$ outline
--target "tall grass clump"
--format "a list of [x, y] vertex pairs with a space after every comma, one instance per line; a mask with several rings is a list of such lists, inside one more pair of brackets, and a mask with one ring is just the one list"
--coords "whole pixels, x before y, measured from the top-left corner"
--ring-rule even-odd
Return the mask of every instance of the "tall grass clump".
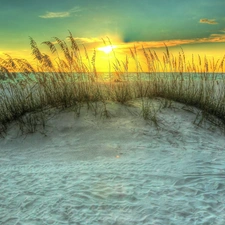
[[[221, 59], [216, 61], [213, 59], [193, 55], [191, 60], [187, 60], [184, 51], [181, 49], [176, 56], [171, 53], [166, 45], [164, 55], [160, 58], [155, 51], [143, 48], [139, 49], [135, 46], [130, 49], [130, 55], [126, 55], [124, 59], [118, 59], [114, 48], [112, 52], [113, 59], [108, 58], [109, 68], [109, 79], [106, 81], [102, 79], [97, 70], [96, 65], [97, 52], [94, 50], [91, 55], [83, 45], [83, 52], [76, 42], [70, 31], [66, 41], [54, 37], [54, 42], [48, 41], [41, 43], [49, 49], [50, 55], [42, 52], [33, 38], [30, 37], [30, 42], [31, 50], [35, 64], [23, 59], [14, 58], [7, 54], [5, 58], [0, 58], [0, 134], [4, 135], [9, 124], [14, 121], [18, 122], [22, 132], [35, 132], [38, 127], [45, 127], [45, 122], [50, 111], [54, 108], [60, 109], [73, 108], [79, 114], [81, 107], [85, 104], [88, 109], [93, 109], [96, 115], [98, 111], [98, 102], [101, 102], [104, 107], [101, 113], [108, 117], [107, 102], [112, 101], [118, 102], [125, 105], [131, 99], [141, 98], [142, 106], [142, 117], [151, 121], [158, 126], [157, 114], [159, 112], [151, 102], [152, 98], [159, 97], [165, 99], [165, 103], [163, 107], [170, 107], [172, 101], [180, 102], [192, 107], [196, 107], [200, 110], [196, 117], [195, 123], [199, 124], [206, 119], [221, 126], [225, 127], [225, 85], [224, 64], [225, 56]], [[135, 65], [135, 71], [130, 72], [129, 67], [131, 63]], [[145, 63], [141, 62], [140, 56], [144, 57]], [[109, 44], [112, 45], [108, 37]], [[142, 68], [147, 67], [147, 71]], [[106, 41], [102, 41], [106, 45]]]
[[[220, 60], [215, 61], [214, 58], [210, 60], [205, 57], [203, 58], [192, 55], [192, 60], [188, 62], [182, 49], [176, 57], [170, 53], [168, 47], [165, 46], [166, 50], [163, 57], [163, 60], [160, 60], [155, 52], [143, 50], [147, 65], [148, 65], [149, 73], [153, 75], [151, 79], [151, 85], [154, 89], [150, 88], [152, 95], [179, 102], [196, 107], [201, 110], [201, 115], [204, 117], [209, 117], [214, 116], [219, 119], [222, 124], [225, 125], [225, 83], [224, 64], [225, 56]], [[161, 68], [162, 73], [157, 73], [157, 68]]]

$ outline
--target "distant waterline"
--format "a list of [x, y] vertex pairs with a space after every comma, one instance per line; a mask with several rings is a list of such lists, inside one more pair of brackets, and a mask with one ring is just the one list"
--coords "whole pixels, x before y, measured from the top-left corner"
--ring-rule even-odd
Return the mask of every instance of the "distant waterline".
[[[91, 80], [100, 81], [110, 81], [108, 80], [115, 81], [139, 81], [137, 80], [145, 81], [157, 79], [175, 79], [190, 80], [188, 79], [197, 80], [205, 79], [210, 80], [224, 80], [225, 78], [225, 73], [211, 73], [213, 72], [205, 73], [195, 73], [187, 72], [189, 73], [169, 72], [132, 72], [122, 73], [110, 72], [112, 73], [106, 72], [101, 72], [96, 74], [92, 73], [62, 72], [64, 73], [47, 72], [27, 73], [23, 73], [17, 72], [19, 73], [11, 73], [12, 76], [14, 81], [20, 81], [25, 80], [28, 78], [34, 81], [36, 81], [36, 77], [39, 76], [47, 75], [51, 76], [58, 75], [63, 75], [63, 76], [72, 78], [75, 81], [87, 81]], [[1, 74], [0, 79], [1, 82], [7, 82], [9, 79], [12, 80], [7, 74]]]

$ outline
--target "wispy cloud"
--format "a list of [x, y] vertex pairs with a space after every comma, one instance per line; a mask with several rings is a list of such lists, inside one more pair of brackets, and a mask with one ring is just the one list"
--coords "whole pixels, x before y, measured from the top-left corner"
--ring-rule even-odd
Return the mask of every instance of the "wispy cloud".
[[70, 17], [72, 14], [77, 13], [83, 10], [79, 7], [75, 7], [71, 9], [71, 10], [59, 12], [52, 12], [48, 11], [43, 15], [38, 16], [41, 18], [48, 19], [57, 18], [61, 18]]
[[205, 38], [188, 39], [184, 39], [166, 40], [160, 41], [142, 42], [137, 42], [123, 43], [122, 42], [121, 47], [126, 48], [131, 48], [135, 45], [137, 49], [142, 49], [142, 47], [147, 48], [145, 49], [152, 48], [164, 48], [165, 46], [172, 47], [189, 44], [209, 43], [225, 43], [225, 34], [211, 34], [210, 36]]
[[69, 17], [70, 15], [70, 13], [68, 12], [49, 12], [47, 11], [45, 15], [40, 15], [39, 17], [46, 19], [56, 18], [60, 18]]
[[74, 38], [77, 43], [79, 44], [83, 44], [96, 43], [103, 43], [103, 40], [101, 38], [95, 37], [91, 38], [79, 37], [81, 38], [78, 37], [76, 38]]
[[[114, 37], [109, 37], [110, 39], [110, 43], [107, 37], [102, 38], [98, 37], [89, 38], [83, 37], [74, 37], [74, 39], [77, 43], [80, 46], [84, 45], [88, 49], [95, 49], [106, 45], [104, 44], [111, 45], [111, 43], [116, 46], [117, 50], [116, 51], [126, 52], [127, 50], [129, 53], [129, 49], [134, 47], [135, 44], [137, 50], [138, 49], [140, 50], [143, 48], [148, 49], [161, 48], [165, 48], [165, 45], [169, 47], [173, 47], [191, 44], [213, 43], [225, 43], [225, 34], [212, 34], [208, 37], [203, 38], [187, 39], [180, 39], [168, 40], [156, 41], [152, 41], [134, 42], [124, 43], [122, 39], [121, 38], [116, 36]], [[69, 38], [66, 38], [67, 41], [69, 41]]]
[[204, 23], [214, 25], [219, 23], [214, 19], [210, 19], [204, 18], [202, 20], [201, 18], [199, 22], [202, 23]]
[[[165, 40], [161, 41], [154, 41], [146, 42], [148, 41], [138, 42], [133, 42], [125, 43], [120, 39], [113, 37], [115, 38], [110, 38], [112, 44], [116, 46], [117, 50], [117, 52], [121, 50], [123, 52], [129, 51], [129, 49], [134, 47], [135, 44], [137, 50], [138, 49], [140, 50], [143, 48], [147, 49], [160, 48], [165, 48], [165, 45], [169, 47], [173, 47], [178, 46], [190, 44], [209, 43], [225, 43], [225, 34], [213, 34], [206, 38], [186, 39]], [[74, 38], [78, 45], [83, 45], [87, 47], [89, 49], [94, 49], [105, 45], [102, 38], [92, 38], [76, 37], [78, 38]], [[107, 41], [107, 39], [104, 40]]]
[[225, 28], [221, 30], [220, 31], [220, 32], [224, 32], [225, 34]]
[[225, 44], [225, 34], [212, 34], [209, 39], [211, 43], [212, 42], [224, 42]]

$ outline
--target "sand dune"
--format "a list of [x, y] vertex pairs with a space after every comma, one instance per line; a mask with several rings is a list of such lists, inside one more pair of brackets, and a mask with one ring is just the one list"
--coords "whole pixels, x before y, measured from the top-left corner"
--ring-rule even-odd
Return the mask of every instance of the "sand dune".
[[57, 224], [116, 224], [121, 225], [154, 224], [188, 224], [212, 224], [221, 225], [225, 224], [225, 139], [220, 130], [209, 123], [205, 123], [202, 128], [193, 124], [196, 115], [183, 109], [183, 105], [174, 103], [172, 108], [162, 109], [158, 114], [159, 126], [158, 130], [150, 121], [146, 121], [139, 116], [140, 110], [140, 103], [137, 99], [129, 107], [114, 103], [108, 103], [110, 118], [99, 116], [95, 117], [92, 112], [83, 108], [80, 117], [76, 117], [75, 113], [69, 110], [57, 114], [49, 120], [45, 131], [37, 132], [33, 134], [21, 135], [16, 125], [12, 125], [6, 137], [0, 140], [0, 225]]

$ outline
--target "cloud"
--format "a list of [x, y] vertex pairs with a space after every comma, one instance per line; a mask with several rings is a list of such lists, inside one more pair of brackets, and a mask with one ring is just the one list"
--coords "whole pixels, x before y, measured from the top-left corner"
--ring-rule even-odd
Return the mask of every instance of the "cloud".
[[[113, 44], [117, 43], [121, 43], [122, 42], [120, 37], [116, 35], [108, 35], [110, 36], [100, 37], [89, 37], [91, 38], [85, 37], [74, 37], [74, 40], [79, 44], [87, 45], [90, 44], [100, 44], [104, 46], [104, 45], [108, 45], [112, 44], [110, 43], [112, 40]], [[69, 38], [66, 38], [66, 40], [69, 40]]]
[[70, 16], [70, 13], [68, 12], [46, 12], [46, 13], [47, 14], [43, 15], [38, 16], [45, 19], [57, 18], [61, 18], [68, 17]]
[[78, 37], [76, 38], [74, 38], [77, 43], [79, 44], [83, 44], [96, 43], [100, 43], [98, 42], [103, 43], [103, 40], [101, 38], [95, 37], [91, 38], [79, 37], [81, 38]]
[[212, 34], [209, 39], [211, 43], [212, 42], [218, 42], [216, 43], [221, 42], [225, 42], [225, 34]]
[[224, 32], [225, 34], [225, 28], [221, 30], [220, 31], [220, 32]]
[[201, 23], [212, 24], [210, 25], [218, 24], [218, 21], [217, 23], [215, 19], [211, 19], [203, 18], [202, 20], [201, 18], [199, 22]]
[[[112, 44], [117, 46], [117, 49], [121, 49], [125, 50], [131, 48], [135, 47], [133, 46], [135, 45], [137, 49], [142, 49], [142, 47], [147, 48], [165, 48], [165, 45], [169, 47], [173, 47], [178, 46], [190, 44], [209, 43], [225, 43], [225, 34], [211, 34], [210, 36], [205, 38], [185, 39], [164, 40], [162, 41], [153, 41], [133, 42], [125, 43], [120, 39], [116, 37], [110, 37]], [[86, 46], [92, 46], [93, 48], [100, 45], [104, 46], [104, 44], [102, 38], [74, 38], [78, 44], [78, 45], [83, 44]], [[107, 41], [107, 39], [104, 40]]]
[[160, 41], [142, 42], [133, 42], [125, 43], [121, 44], [121, 49], [123, 46], [124, 50], [126, 48], [133, 48], [134, 44], [135, 45], [137, 49], [141, 49], [144, 47], [145, 49], [154, 48], [165, 48], [165, 44], [168, 47], [172, 47], [189, 44], [209, 43], [225, 43], [225, 34], [211, 34], [210, 36], [205, 38], [187, 39], [182, 39], [166, 40]]
[[53, 12], [47, 11], [46, 14], [38, 16], [41, 18], [48, 19], [57, 18], [61, 18], [70, 17], [71, 15], [72, 14], [77, 13], [83, 10], [79, 7], [76, 7], [72, 8], [72, 9], [68, 11], [58, 12]]
[[[83, 44], [87, 49], [98, 49], [99, 47], [103, 47], [106, 45], [115, 45], [117, 49], [116, 51], [119, 52], [129, 51], [130, 48], [136, 47], [136, 49], [140, 50], [144, 47], [146, 49], [165, 48], [165, 44], [168, 47], [173, 47], [191, 44], [215, 43], [225, 43], [225, 34], [212, 34], [208, 37], [203, 38], [187, 39], [175, 39], [171, 40], [153, 41], [143, 41], [139, 42], [135, 41], [127, 43], [124, 43], [123, 39], [122, 39], [118, 36], [109, 36], [109, 40], [107, 37], [102, 38], [100, 37], [94, 37], [90, 38], [84, 37], [74, 37], [74, 39], [80, 48]], [[69, 41], [69, 38], [66, 38], [66, 41]], [[58, 42], [54, 42], [55, 45]], [[110, 38], [110, 43], [109, 41]]]
[[81, 8], [82, 7], [77, 6], [68, 11], [71, 13], [75, 13], [85, 10]]

